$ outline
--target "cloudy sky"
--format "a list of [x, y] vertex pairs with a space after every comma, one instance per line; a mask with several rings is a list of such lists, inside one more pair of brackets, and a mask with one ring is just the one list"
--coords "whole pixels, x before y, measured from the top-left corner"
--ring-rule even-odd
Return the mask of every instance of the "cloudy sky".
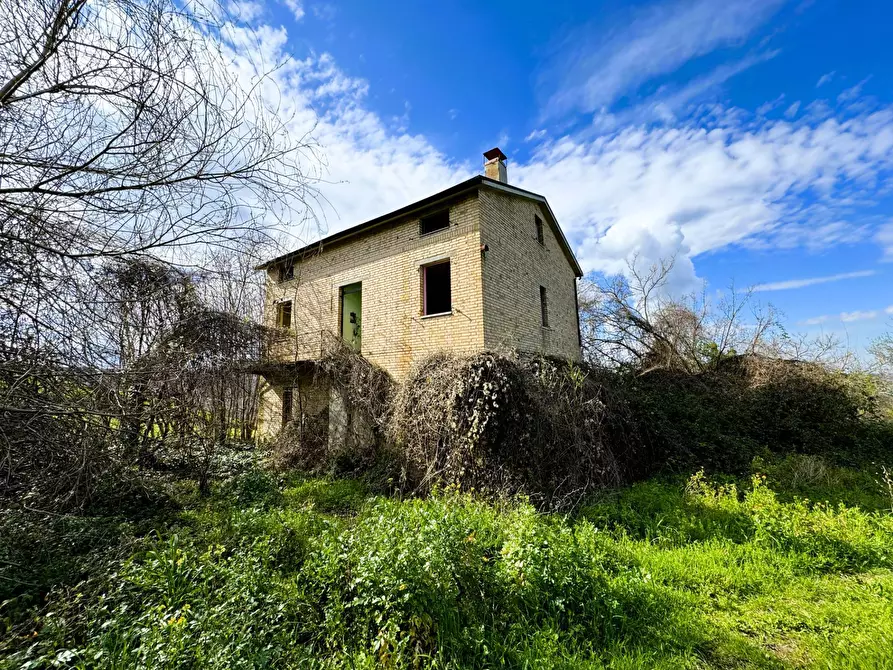
[[231, 6], [240, 23], [226, 34], [233, 56], [249, 78], [253, 66], [278, 67], [263, 85], [267, 98], [300, 134], [311, 130], [325, 160], [319, 211], [329, 234], [425, 196], [481, 171], [481, 152], [498, 144], [509, 157], [509, 182], [546, 195], [586, 272], [618, 273], [633, 252], [645, 261], [676, 256], [673, 290], [686, 291], [706, 283], [710, 292], [752, 286], [784, 312], [790, 330], [839, 333], [856, 349], [893, 324], [893, 144], [893, 6], [877, 0], [681, 0], [642, 3], [557, 0], [548, 3], [513, 0], [421, 2], [412, 0], [329, 2], [325, 0], [234, 0]]

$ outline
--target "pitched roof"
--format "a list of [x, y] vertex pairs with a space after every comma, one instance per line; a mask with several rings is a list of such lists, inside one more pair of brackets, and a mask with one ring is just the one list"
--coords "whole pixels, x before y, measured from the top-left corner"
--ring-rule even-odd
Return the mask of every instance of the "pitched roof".
[[482, 187], [490, 188], [540, 203], [544, 207], [551, 225], [566, 257], [578, 278], [583, 276], [582, 270], [545, 197], [541, 195], [480, 175], [476, 176], [411, 204], [328, 236], [320, 240], [267, 261], [255, 267], [256, 270], [262, 270], [288, 259], [294, 257], [322, 251], [324, 247], [370, 231], [377, 227], [421, 211], [446, 201], [450, 201]]

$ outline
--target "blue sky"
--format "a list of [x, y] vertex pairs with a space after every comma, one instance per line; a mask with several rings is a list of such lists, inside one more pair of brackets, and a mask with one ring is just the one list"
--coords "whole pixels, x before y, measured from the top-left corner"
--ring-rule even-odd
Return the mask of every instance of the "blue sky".
[[[269, 99], [298, 133], [311, 132], [326, 166], [318, 173], [308, 158], [307, 171], [323, 179], [317, 213], [327, 232], [334, 232], [434, 192], [481, 170], [481, 152], [497, 144], [509, 155], [509, 181], [547, 196], [586, 271], [618, 273], [633, 252], [644, 262], [676, 256], [672, 290], [686, 292], [706, 282], [709, 292], [756, 285], [760, 298], [780, 308], [791, 331], [836, 333], [857, 350], [893, 324], [893, 40], [893, 5], [881, 2], [830, 0], [678, 0], [658, 2], [418, 2], [399, 0], [383, 3], [304, 0], [237, 0], [231, 5], [241, 18], [228, 43], [245, 70], [280, 65], [263, 86]], [[304, 227], [296, 234], [312, 238], [315, 229]]]

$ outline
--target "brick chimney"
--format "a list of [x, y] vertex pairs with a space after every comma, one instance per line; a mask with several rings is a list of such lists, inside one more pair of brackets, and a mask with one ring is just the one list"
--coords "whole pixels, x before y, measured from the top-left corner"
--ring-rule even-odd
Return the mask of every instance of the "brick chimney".
[[507, 184], [506, 155], [497, 147], [483, 153], [485, 161], [484, 168], [484, 175], [491, 179], [499, 181]]

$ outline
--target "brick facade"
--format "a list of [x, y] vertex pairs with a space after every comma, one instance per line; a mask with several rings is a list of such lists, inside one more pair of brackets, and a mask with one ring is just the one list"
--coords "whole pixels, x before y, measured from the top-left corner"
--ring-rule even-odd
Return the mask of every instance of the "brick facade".
[[[482, 189], [479, 196], [482, 225], [482, 241], [488, 248], [483, 268], [484, 346], [489, 349], [509, 348], [579, 360], [581, 356], [576, 303], [576, 275], [565, 256], [545, 209], [537, 202], [489, 189]], [[544, 287], [547, 300], [548, 327], [542, 325], [541, 298], [540, 287]], [[536, 216], [542, 221], [543, 244], [537, 240]]]
[[[313, 358], [319, 355], [326, 333], [340, 333], [340, 288], [360, 281], [362, 285], [362, 336], [361, 353], [396, 378], [403, 377], [413, 360], [441, 350], [474, 351], [484, 347], [479, 208], [477, 197], [468, 197], [449, 206], [450, 228], [420, 236], [419, 218], [408, 219], [329, 247], [294, 265], [294, 280], [278, 283], [278, 267], [268, 268], [265, 314], [267, 324], [275, 324], [276, 302], [292, 300], [292, 341], [284, 343], [276, 353], [281, 360]], [[422, 316], [421, 268], [429, 262], [450, 259], [452, 314], [430, 317]]]
[[[560, 356], [576, 360], [580, 358], [576, 301], [575, 272], [562, 248], [545, 207], [529, 198], [482, 187], [453, 200], [378, 226], [303, 254], [293, 262], [293, 278], [280, 282], [280, 265], [267, 266], [265, 320], [270, 326], [276, 323], [277, 303], [292, 301], [290, 336], [272, 354], [281, 362], [315, 359], [322, 353], [326, 339], [340, 333], [341, 287], [359, 282], [362, 286], [361, 353], [399, 381], [414, 361], [439, 351], [468, 353], [486, 348], [508, 348]], [[450, 261], [452, 314], [424, 317], [422, 267], [446, 259]], [[259, 435], [270, 436], [281, 424], [282, 382], [268, 377], [262, 389]], [[449, 207], [449, 228], [422, 235], [419, 217]], [[546, 287], [549, 327], [541, 324], [540, 286]], [[535, 216], [544, 221], [543, 245], [537, 239]]]

